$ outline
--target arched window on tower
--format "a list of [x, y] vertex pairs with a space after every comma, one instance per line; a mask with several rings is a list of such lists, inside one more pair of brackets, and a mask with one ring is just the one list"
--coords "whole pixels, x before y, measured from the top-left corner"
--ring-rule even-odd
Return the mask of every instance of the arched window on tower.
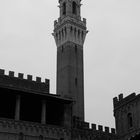
[[63, 15], [66, 15], [66, 3], [64, 1], [63, 6]]
[[132, 113], [128, 113], [127, 116], [128, 124], [128, 128], [132, 128], [133, 126], [133, 122]]
[[77, 13], [77, 6], [76, 2], [73, 1], [72, 4], [72, 13], [76, 15]]

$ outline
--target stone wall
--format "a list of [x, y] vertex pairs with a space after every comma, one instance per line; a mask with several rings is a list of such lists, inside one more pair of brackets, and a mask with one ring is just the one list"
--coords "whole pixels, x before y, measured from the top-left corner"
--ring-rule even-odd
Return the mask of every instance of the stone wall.
[[113, 99], [114, 109], [114, 113], [116, 124], [116, 130], [119, 137], [119, 140], [126, 140], [137, 133], [139, 133], [140, 131], [140, 109], [140, 97], [139, 93], [137, 96], [135, 93], [133, 93], [124, 98], [123, 95], [124, 94], [121, 94]]
[[3, 140], [60, 140], [65, 139], [70, 140], [71, 135], [70, 130], [66, 129], [62, 127], [53, 126], [49, 125], [43, 125], [38, 123], [34, 123], [22, 121], [18, 121], [6, 119], [0, 119], [0, 139]]

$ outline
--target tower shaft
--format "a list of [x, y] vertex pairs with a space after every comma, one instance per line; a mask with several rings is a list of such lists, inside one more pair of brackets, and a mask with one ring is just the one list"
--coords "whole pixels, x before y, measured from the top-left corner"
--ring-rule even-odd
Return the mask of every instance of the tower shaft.
[[53, 34], [56, 42], [57, 48], [57, 94], [67, 98], [72, 98], [74, 102], [73, 103], [73, 116], [77, 116], [80, 120], [84, 120], [84, 80], [83, 59], [83, 46], [85, 38], [87, 32], [86, 27], [86, 19], [81, 20], [80, 13], [80, 9], [81, 3], [80, 5], [80, 0], [70, 0], [72, 1], [66, 0], [61, 0], [59, 1], [60, 5], [60, 16], [58, 20], [54, 22], [54, 32]]

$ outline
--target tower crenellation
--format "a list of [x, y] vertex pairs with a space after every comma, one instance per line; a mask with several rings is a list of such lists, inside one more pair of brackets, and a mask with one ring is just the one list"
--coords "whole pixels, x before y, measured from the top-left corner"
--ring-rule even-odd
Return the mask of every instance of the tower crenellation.
[[114, 109], [118, 108], [127, 104], [129, 104], [129, 102], [131, 102], [138, 98], [140, 95], [138, 94], [137, 96], [136, 93], [132, 93], [124, 98], [122, 93], [117, 96], [119, 97], [114, 97], [113, 100]]

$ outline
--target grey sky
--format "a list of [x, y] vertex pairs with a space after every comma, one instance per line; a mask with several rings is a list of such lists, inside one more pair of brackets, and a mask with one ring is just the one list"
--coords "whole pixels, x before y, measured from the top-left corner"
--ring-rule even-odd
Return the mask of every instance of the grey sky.
[[[85, 98], [86, 120], [90, 122], [114, 127], [114, 123], [112, 102], [112, 98], [123, 92], [125, 96], [133, 92], [140, 93], [140, 54], [139, 56], [140, 48], [140, 38], [139, 40], [140, 32], [140, 0], [83, 0], [82, 13], [82, 17], [87, 18], [87, 25], [89, 32], [84, 46], [85, 88]], [[58, 4], [58, 0], [0, 0], [0, 68], [6, 69], [6, 71], [11, 70], [15, 71], [16, 73], [21, 72], [25, 73], [25, 79], [27, 74], [31, 74], [35, 76], [40, 76], [43, 78], [49, 78], [51, 83], [51, 92], [55, 94], [56, 62], [56, 47], [55, 42], [51, 34], [53, 31], [53, 21], [58, 18], [59, 14]]]

